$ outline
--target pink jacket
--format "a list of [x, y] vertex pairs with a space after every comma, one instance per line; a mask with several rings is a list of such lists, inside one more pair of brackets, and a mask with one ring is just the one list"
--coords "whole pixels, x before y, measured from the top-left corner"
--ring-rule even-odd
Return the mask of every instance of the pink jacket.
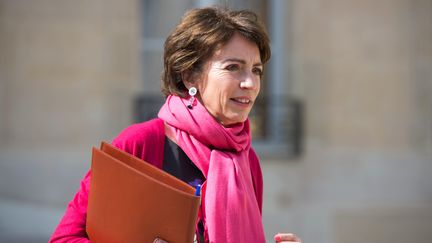
[[[127, 128], [116, 138], [112, 142], [113, 145], [154, 165], [159, 168], [162, 168], [164, 153], [164, 149], [165, 133], [163, 120], [159, 119], [155, 119], [150, 121], [132, 125]], [[89, 171], [82, 180], [78, 191], [74, 197], [69, 203], [65, 213], [50, 239], [49, 243], [56, 242], [54, 243], [66, 242], [79, 243], [90, 242], [86, 233], [86, 220], [88, 197], [90, 182], [91, 172]], [[258, 174], [253, 179], [255, 185], [261, 185], [261, 186], [256, 186], [255, 190], [259, 201], [259, 208], [262, 209], [262, 175], [260, 168]], [[259, 166], [258, 164], [254, 166]]]

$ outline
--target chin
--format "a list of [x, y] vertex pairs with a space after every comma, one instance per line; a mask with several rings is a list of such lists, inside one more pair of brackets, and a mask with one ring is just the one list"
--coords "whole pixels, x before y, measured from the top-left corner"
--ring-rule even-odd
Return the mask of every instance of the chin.
[[227, 121], [222, 121], [221, 124], [227, 127], [228, 126], [232, 126], [236, 124], [242, 123], [246, 121], [248, 117], [243, 117], [245, 118], [241, 117], [243, 118], [238, 118], [226, 120]]

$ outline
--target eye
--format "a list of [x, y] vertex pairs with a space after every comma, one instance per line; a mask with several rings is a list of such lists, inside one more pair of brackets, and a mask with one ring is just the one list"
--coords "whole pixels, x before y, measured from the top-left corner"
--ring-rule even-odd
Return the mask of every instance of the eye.
[[229, 64], [231, 65], [227, 65], [225, 68], [226, 70], [231, 71], [236, 71], [240, 69], [238, 68], [240, 68], [238, 64]]
[[255, 67], [256, 68], [252, 68], [254, 69], [252, 70], [255, 75], [256, 73], [256, 75], [261, 77], [263, 74], [263, 70], [261, 68]]

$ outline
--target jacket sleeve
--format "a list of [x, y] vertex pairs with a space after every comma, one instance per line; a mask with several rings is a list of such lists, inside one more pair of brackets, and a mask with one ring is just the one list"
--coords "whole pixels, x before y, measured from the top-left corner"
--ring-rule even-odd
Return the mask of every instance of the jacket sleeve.
[[70, 201], [68, 205], [65, 213], [63, 217], [48, 242], [51, 243], [60, 243], [64, 242], [73, 243], [82, 243], [91, 242], [88, 238], [86, 231], [86, 219], [87, 211], [88, 197], [90, 182], [90, 170], [80, 183], [80, 187], [74, 198]]
[[[164, 122], [160, 119], [154, 119], [150, 121], [130, 126], [123, 131], [113, 140], [112, 144], [120, 149], [149, 162], [157, 167], [162, 168], [164, 143], [165, 136], [164, 129]], [[81, 182], [80, 188], [74, 198], [69, 203], [65, 213], [50, 239], [48, 243], [58, 243], [67, 242], [78, 243], [90, 242], [86, 232], [86, 221], [88, 201], [88, 196], [90, 188], [90, 182], [91, 172], [89, 171]]]

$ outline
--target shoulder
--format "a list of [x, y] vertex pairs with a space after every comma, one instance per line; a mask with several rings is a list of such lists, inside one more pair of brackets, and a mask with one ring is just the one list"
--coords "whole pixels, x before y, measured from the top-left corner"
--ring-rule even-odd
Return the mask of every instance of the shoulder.
[[164, 124], [163, 120], [157, 118], [157, 119], [150, 120], [145, 122], [131, 125], [123, 130], [112, 142], [113, 145], [121, 149], [131, 153], [135, 154], [134, 150], [142, 148], [146, 144], [153, 144], [161, 141], [158, 140], [164, 139]]

